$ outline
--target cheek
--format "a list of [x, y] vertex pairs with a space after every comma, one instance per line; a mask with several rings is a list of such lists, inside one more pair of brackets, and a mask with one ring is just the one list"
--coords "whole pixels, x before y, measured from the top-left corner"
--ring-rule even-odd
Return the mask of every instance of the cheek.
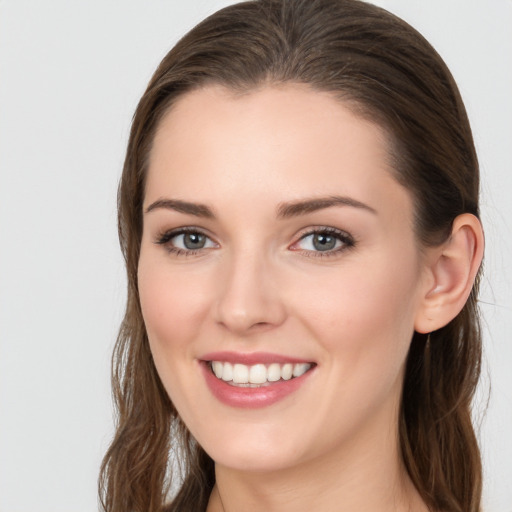
[[204, 315], [208, 313], [208, 286], [206, 281], [199, 276], [194, 277], [186, 272], [171, 271], [169, 267], [155, 259], [145, 258], [142, 253], [139, 265], [138, 280], [141, 308], [152, 351], [156, 360], [162, 351], [168, 353], [187, 349], [189, 343], [196, 335]]
[[171, 272], [169, 266], [157, 258], [146, 258], [141, 254], [138, 272], [138, 280], [140, 300], [143, 317], [155, 366], [163, 384], [176, 409], [186, 417], [190, 416], [190, 404], [195, 404], [200, 397], [196, 382], [193, 378], [195, 367], [194, 340], [198, 337], [200, 327], [209, 309], [206, 288], [203, 278], [195, 278], [180, 270]]
[[348, 268], [317, 285], [310, 283], [309, 292], [304, 298], [302, 306], [309, 320], [308, 327], [323, 344], [326, 355], [337, 354], [336, 363], [343, 367], [344, 374], [352, 373], [353, 369], [364, 363], [371, 372], [379, 373], [387, 367], [394, 373], [403, 365], [414, 329], [414, 324], [418, 278], [418, 270], [412, 258], [407, 261], [397, 261], [395, 257], [388, 259], [384, 256], [371, 264]]
[[383, 404], [391, 404], [392, 411], [399, 399], [404, 366], [414, 328], [414, 306], [413, 293], [416, 289], [416, 276], [414, 267], [401, 267], [399, 274], [390, 273], [386, 265], [376, 266], [369, 270], [345, 272], [317, 287], [310, 286], [311, 293], [303, 301], [303, 319], [307, 319], [307, 328], [322, 348], [322, 364], [326, 371], [327, 380], [324, 384], [325, 400], [317, 403], [319, 408], [319, 417], [331, 418], [330, 426], [333, 439], [337, 439], [340, 432], [356, 431], [365, 420], [382, 411]]

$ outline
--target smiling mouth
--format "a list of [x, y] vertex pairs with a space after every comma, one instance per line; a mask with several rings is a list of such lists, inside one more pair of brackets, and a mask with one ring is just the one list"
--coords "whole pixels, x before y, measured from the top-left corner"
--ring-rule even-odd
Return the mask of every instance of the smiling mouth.
[[248, 365], [237, 363], [233, 364], [229, 362], [219, 361], [209, 361], [208, 363], [212, 373], [217, 379], [221, 380], [230, 385], [237, 387], [260, 387], [269, 386], [280, 381], [288, 381], [301, 376], [310, 370], [315, 365], [312, 363], [287, 363], [281, 364], [277, 363]]

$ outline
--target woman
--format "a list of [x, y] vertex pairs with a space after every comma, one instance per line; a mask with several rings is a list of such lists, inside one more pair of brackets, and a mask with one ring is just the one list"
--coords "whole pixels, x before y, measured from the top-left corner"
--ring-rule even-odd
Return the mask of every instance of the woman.
[[[134, 118], [119, 194], [119, 228], [129, 281], [128, 303], [114, 358], [114, 389], [119, 415], [117, 431], [102, 467], [101, 490], [105, 511], [129, 511], [415, 510], [476, 512], [480, 509], [481, 465], [469, 410], [479, 372], [481, 344], [475, 299], [484, 240], [478, 216], [478, 165], [466, 112], [452, 76], [431, 46], [411, 27], [382, 9], [354, 0], [263, 0], [234, 5], [218, 12], [189, 32], [162, 61], [140, 102]], [[168, 485], [173, 484], [173, 499], [167, 499]]]

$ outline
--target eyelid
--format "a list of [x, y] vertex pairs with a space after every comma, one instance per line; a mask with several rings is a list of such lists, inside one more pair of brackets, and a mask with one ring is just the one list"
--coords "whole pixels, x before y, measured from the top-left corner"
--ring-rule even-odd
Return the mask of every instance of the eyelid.
[[[176, 255], [184, 255], [191, 256], [206, 251], [210, 250], [219, 246], [218, 242], [204, 229], [194, 226], [183, 226], [181, 227], [164, 230], [158, 233], [154, 241], [155, 244], [165, 246], [168, 251]], [[213, 243], [216, 247], [206, 247], [195, 249], [184, 249], [171, 245], [169, 242], [174, 238], [187, 233], [196, 233], [204, 236]]]
[[[355, 246], [356, 241], [352, 235], [346, 231], [329, 226], [311, 226], [302, 230], [296, 235], [295, 240], [292, 244], [288, 246], [289, 250], [299, 252], [306, 256], [315, 257], [323, 257], [334, 256]], [[169, 252], [178, 255], [183, 255], [192, 256], [221, 246], [205, 229], [195, 226], [183, 226], [162, 231], [158, 233], [154, 241], [155, 244], [165, 246]], [[341, 242], [341, 246], [336, 248], [323, 251], [305, 249], [297, 247], [305, 238], [316, 234], [324, 234], [336, 237]], [[174, 238], [180, 235], [189, 233], [197, 233], [206, 237], [216, 247], [203, 247], [196, 249], [185, 249], [171, 245], [169, 242]]]
[[[288, 248], [293, 251], [302, 252], [304, 256], [317, 257], [325, 257], [334, 256], [352, 248], [356, 245], [356, 241], [352, 235], [346, 231], [336, 228], [328, 226], [312, 226], [300, 231], [295, 240]], [[335, 237], [342, 242], [341, 247], [324, 251], [319, 251], [303, 249], [296, 247], [299, 243], [309, 236], [312, 236], [316, 234], [327, 234]]]

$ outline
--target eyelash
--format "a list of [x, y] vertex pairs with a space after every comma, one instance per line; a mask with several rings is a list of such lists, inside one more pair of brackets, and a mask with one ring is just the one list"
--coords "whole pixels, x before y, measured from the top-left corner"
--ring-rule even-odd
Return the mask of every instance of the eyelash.
[[[321, 235], [332, 236], [342, 243], [341, 247], [330, 250], [322, 251], [318, 251], [299, 249], [290, 249], [298, 252], [307, 257], [312, 257], [323, 258], [335, 256], [354, 247], [357, 243], [352, 236], [348, 233], [338, 229], [330, 227], [314, 227], [301, 234], [300, 238], [289, 247], [293, 247], [310, 236]], [[184, 249], [174, 246], [169, 243], [175, 237], [185, 234], [198, 234], [204, 236], [209, 240], [212, 241], [210, 237], [200, 229], [195, 227], [187, 227], [166, 231], [160, 234], [155, 241], [156, 244], [164, 246], [168, 252], [178, 256], [192, 256], [197, 255], [202, 251], [210, 249], [211, 248], [188, 249]]]
[[341, 246], [332, 250], [320, 251], [315, 251], [300, 249], [292, 249], [301, 253], [306, 257], [321, 258], [326, 258], [336, 256], [345, 251], [353, 248], [356, 244], [355, 239], [347, 232], [331, 227], [315, 227], [309, 229], [300, 236], [299, 240], [291, 245], [293, 246], [298, 244], [309, 236], [320, 235], [332, 236], [341, 242]]
[[165, 246], [167, 251], [177, 256], [193, 256], [198, 254], [208, 248], [190, 249], [184, 249], [171, 245], [170, 242], [175, 237], [185, 234], [198, 234], [204, 236], [209, 240], [212, 239], [200, 229], [195, 227], [186, 227], [173, 230], [165, 231], [158, 236], [155, 242], [156, 244]]

